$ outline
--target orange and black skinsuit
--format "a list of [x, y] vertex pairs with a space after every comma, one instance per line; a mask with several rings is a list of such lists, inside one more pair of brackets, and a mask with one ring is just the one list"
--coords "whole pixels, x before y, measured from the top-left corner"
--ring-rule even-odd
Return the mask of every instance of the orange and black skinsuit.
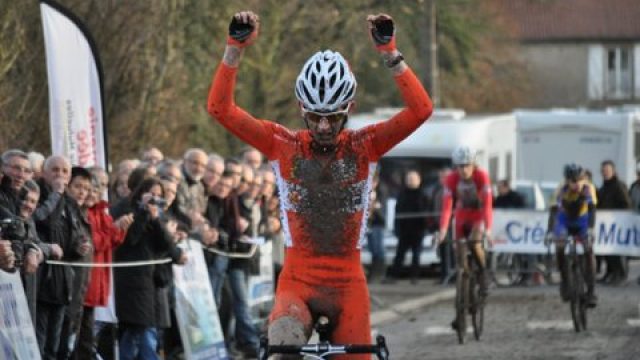
[[369, 308], [369, 295], [360, 260], [360, 247], [364, 239], [370, 187], [377, 160], [386, 152], [410, 134], [428, 118], [432, 111], [432, 101], [410, 68], [394, 77], [407, 107], [389, 120], [356, 131], [345, 129], [339, 134], [336, 149], [331, 155], [319, 155], [312, 147], [312, 138], [308, 130], [290, 130], [274, 122], [254, 118], [234, 103], [234, 91], [237, 69], [221, 63], [214, 76], [208, 99], [208, 112], [231, 132], [266, 155], [276, 174], [281, 203], [282, 224], [287, 248], [283, 269], [278, 282], [275, 305], [270, 317], [270, 322], [286, 315], [299, 319], [309, 334], [312, 321], [320, 314], [327, 315], [334, 326], [332, 341], [338, 343], [370, 343]]

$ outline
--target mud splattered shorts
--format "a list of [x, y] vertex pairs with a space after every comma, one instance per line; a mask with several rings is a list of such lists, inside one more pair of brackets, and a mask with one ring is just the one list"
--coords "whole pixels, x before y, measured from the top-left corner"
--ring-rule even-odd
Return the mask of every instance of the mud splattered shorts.
[[[332, 335], [330, 341], [337, 344], [371, 344], [370, 323], [370, 306], [368, 289], [360, 260], [359, 252], [339, 257], [311, 255], [307, 252], [288, 249], [285, 258], [285, 263], [278, 282], [274, 307], [270, 316], [270, 323], [287, 316], [292, 317], [298, 320], [303, 324], [306, 334], [310, 334], [313, 324], [319, 316], [324, 315], [328, 317], [332, 326]], [[371, 355], [364, 354], [360, 356], [351, 355], [348, 359], [370, 359]]]

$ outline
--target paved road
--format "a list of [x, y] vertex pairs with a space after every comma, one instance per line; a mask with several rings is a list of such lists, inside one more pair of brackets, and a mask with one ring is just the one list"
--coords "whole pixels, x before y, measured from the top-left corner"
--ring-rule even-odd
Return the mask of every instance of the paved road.
[[[420, 307], [414, 306], [391, 312], [396, 315], [377, 323], [375, 330], [385, 334], [394, 359], [497, 359], [640, 359], [640, 287], [633, 281], [623, 287], [599, 287], [600, 305], [589, 314], [589, 331], [577, 335], [573, 329], [568, 304], [562, 303], [556, 286], [504, 288], [493, 290], [486, 310], [485, 333], [481, 341], [470, 340], [464, 345], [458, 345], [456, 335], [448, 328], [454, 314], [451, 299]], [[380, 297], [386, 300], [392, 299], [396, 307], [406, 304], [389, 295]], [[434, 293], [444, 289], [432, 286]], [[381, 307], [373, 316], [379, 315], [384, 311]], [[413, 287], [413, 292], [419, 292], [421, 287]], [[374, 289], [373, 294], [381, 294]]]

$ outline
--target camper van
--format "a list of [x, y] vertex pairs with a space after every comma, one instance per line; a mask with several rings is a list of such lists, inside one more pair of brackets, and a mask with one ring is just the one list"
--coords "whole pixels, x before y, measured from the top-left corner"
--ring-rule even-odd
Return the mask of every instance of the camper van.
[[640, 153], [640, 111], [632, 109], [615, 108], [604, 111], [565, 110], [530, 111], [524, 110], [515, 111], [517, 136], [516, 152], [517, 156], [516, 178], [542, 182], [562, 180], [562, 170], [564, 165], [571, 162], [579, 164], [593, 173], [593, 180], [596, 185], [602, 184], [602, 179], [599, 171], [601, 162], [605, 160], [613, 160], [616, 165], [619, 178], [629, 184], [635, 180], [635, 165]]
[[[393, 234], [393, 228], [395, 197], [402, 186], [404, 173], [409, 169], [417, 169], [423, 176], [423, 187], [427, 193], [436, 182], [438, 170], [451, 165], [451, 153], [459, 145], [469, 145], [477, 151], [477, 163], [489, 172], [492, 181], [515, 177], [516, 142], [515, 131], [515, 117], [511, 114], [468, 116], [463, 110], [451, 109], [435, 110], [432, 117], [407, 138], [390, 150], [379, 162], [381, 183], [387, 187], [388, 201], [386, 205], [387, 237], [385, 241], [387, 261], [390, 264], [395, 252], [397, 240]], [[361, 128], [389, 118], [401, 110], [392, 108], [383, 108], [371, 113], [361, 114], [350, 117], [347, 126], [353, 129]], [[421, 261], [423, 265], [439, 261], [432, 250], [424, 251]], [[366, 264], [369, 260], [369, 252], [363, 252], [363, 260]], [[428, 247], [429, 243], [423, 244]]]

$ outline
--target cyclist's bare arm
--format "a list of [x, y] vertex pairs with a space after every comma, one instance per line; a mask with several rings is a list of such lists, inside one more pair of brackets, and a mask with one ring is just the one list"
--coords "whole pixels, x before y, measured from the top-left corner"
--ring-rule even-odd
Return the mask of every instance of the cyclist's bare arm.
[[247, 38], [241, 42], [229, 36], [222, 61], [214, 75], [208, 98], [207, 109], [210, 115], [215, 118], [227, 129], [242, 140], [258, 149], [270, 158], [272, 153], [274, 129], [277, 125], [269, 121], [257, 119], [235, 104], [234, 93], [237, 71], [245, 47], [251, 44], [257, 36], [259, 25], [259, 17], [250, 11], [235, 13], [232, 25], [239, 24], [247, 29], [253, 28]]
[[440, 239], [437, 239], [441, 242], [445, 239], [449, 225], [450, 219], [452, 214], [453, 200], [453, 191], [455, 191], [455, 187], [454, 182], [450, 180], [452, 176], [448, 176], [445, 181], [442, 202], [440, 221], [439, 231], [439, 235]]
[[378, 51], [381, 55], [387, 68], [389, 68], [400, 91], [405, 104], [405, 109], [386, 121], [361, 130], [361, 131], [373, 133], [372, 143], [377, 156], [380, 157], [398, 143], [408, 136], [430, 117], [433, 110], [432, 102], [424, 88], [414, 73], [404, 61], [402, 56], [395, 46], [395, 33], [393, 21], [390, 16], [383, 14], [378, 15], [369, 15], [367, 19], [371, 36]]
[[479, 171], [481, 196], [481, 200], [483, 205], [483, 217], [484, 219], [485, 233], [488, 238], [490, 235], [493, 223], [493, 199], [490, 180], [487, 171]]

